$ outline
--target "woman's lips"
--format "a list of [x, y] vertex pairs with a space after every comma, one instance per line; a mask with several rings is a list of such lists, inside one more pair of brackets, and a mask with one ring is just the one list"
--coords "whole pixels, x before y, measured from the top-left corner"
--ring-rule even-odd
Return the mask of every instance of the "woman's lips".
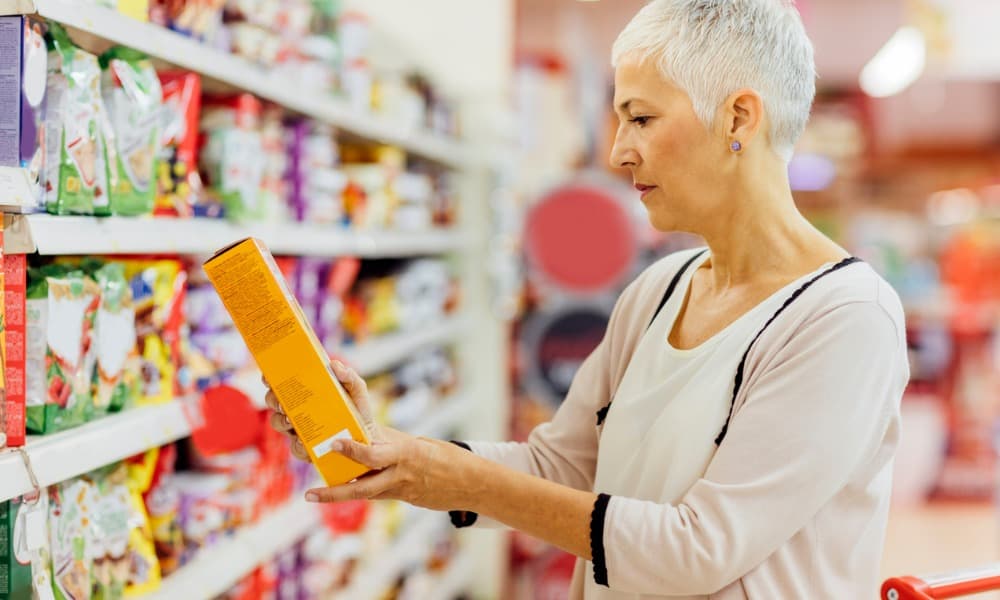
[[640, 192], [641, 197], [645, 197], [648, 193], [656, 188], [656, 186], [653, 186], [641, 184], [635, 184], [634, 186], [636, 190]]

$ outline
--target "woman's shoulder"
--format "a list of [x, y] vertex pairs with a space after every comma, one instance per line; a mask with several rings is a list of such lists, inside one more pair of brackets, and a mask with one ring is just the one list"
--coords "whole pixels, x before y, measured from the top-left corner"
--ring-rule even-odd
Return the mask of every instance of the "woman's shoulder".
[[798, 297], [789, 307], [803, 321], [808, 322], [819, 319], [848, 320], [854, 319], [861, 312], [874, 313], [891, 322], [895, 331], [900, 339], [905, 339], [905, 320], [903, 307], [898, 295], [891, 285], [867, 263], [860, 261], [844, 268], [838, 269], [819, 279]]

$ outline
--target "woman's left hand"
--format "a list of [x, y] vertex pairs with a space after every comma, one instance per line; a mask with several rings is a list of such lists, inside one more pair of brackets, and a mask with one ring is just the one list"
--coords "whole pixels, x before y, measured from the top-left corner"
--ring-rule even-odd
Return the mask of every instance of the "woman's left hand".
[[352, 482], [338, 486], [310, 490], [306, 495], [307, 501], [328, 503], [362, 499], [399, 500], [421, 507], [439, 511], [469, 508], [470, 493], [475, 487], [473, 477], [475, 455], [451, 443], [407, 436], [401, 436], [390, 441], [376, 441], [370, 446], [350, 440], [339, 440], [333, 449], [346, 457], [371, 468], [371, 472]]

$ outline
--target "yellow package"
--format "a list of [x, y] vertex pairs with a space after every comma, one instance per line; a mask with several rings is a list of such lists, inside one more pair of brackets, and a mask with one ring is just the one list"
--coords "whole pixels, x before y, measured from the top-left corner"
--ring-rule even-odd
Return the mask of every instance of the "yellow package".
[[265, 377], [326, 484], [331, 486], [348, 482], [367, 472], [368, 468], [331, 451], [334, 440], [349, 438], [367, 444], [371, 442], [371, 432], [366, 431], [354, 405], [332, 371], [327, 354], [318, 340], [270, 253], [260, 241], [248, 238], [221, 250], [205, 263], [204, 269]]
[[129, 569], [124, 590], [124, 598], [143, 596], [157, 590], [161, 583], [162, 576], [153, 537], [151, 521], [142, 495], [150, 488], [156, 462], [159, 455], [159, 448], [154, 448], [127, 461], [127, 484], [129, 496], [129, 535], [128, 539], [129, 557]]

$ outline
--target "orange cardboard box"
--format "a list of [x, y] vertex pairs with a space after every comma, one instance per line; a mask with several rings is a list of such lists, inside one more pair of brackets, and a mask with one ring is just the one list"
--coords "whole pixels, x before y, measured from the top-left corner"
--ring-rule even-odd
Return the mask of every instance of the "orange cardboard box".
[[367, 444], [371, 441], [371, 432], [366, 431], [354, 405], [331, 369], [329, 358], [306, 319], [296, 299], [289, 289], [269, 251], [259, 240], [248, 238], [220, 250], [203, 265], [205, 271], [306, 449], [312, 461], [328, 486], [346, 483], [367, 472], [368, 468], [331, 451], [334, 440], [348, 438]]

